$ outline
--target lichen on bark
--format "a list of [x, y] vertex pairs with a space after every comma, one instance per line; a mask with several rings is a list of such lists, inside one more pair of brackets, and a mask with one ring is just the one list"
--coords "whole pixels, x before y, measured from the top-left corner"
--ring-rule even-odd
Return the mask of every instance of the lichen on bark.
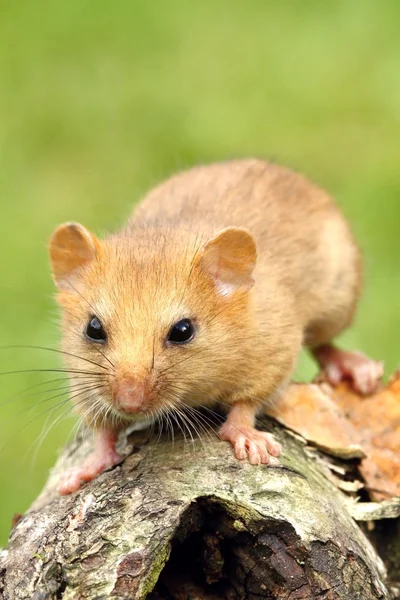
[[0, 554], [0, 592], [4, 600], [115, 599], [161, 600], [196, 598], [242, 600], [279, 599], [374, 600], [391, 598], [385, 583], [385, 567], [368, 540], [351, 516], [344, 496], [324, 474], [323, 469], [306, 453], [303, 444], [271, 422], [265, 421], [264, 426], [273, 430], [285, 449], [278, 467], [254, 466], [236, 461], [228, 445], [214, 437], [188, 443], [178, 436], [173, 443], [163, 435], [157, 444], [147, 431], [134, 433], [121, 443], [126, 456], [122, 464], [106, 472], [72, 496], [58, 497], [55, 488], [60, 471], [80, 460], [90, 449], [89, 439], [73, 444], [61, 456], [43, 492], [12, 532], [7, 550]]

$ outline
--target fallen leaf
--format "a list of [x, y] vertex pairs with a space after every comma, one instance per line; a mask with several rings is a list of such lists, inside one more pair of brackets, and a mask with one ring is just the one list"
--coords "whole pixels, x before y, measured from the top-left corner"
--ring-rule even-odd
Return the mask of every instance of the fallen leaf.
[[333, 399], [326, 393], [321, 385], [315, 384], [292, 384], [279, 402], [268, 410], [268, 414], [286, 427], [293, 430], [328, 453], [343, 458], [360, 458], [366, 456], [360, 444], [361, 438], [360, 434]]
[[362, 458], [359, 470], [372, 500], [378, 501], [400, 496], [400, 371], [391, 378], [388, 384], [372, 396], [363, 397], [352, 391], [348, 385], [343, 384], [334, 389], [325, 383], [313, 384], [292, 384], [281, 401], [269, 410], [268, 414], [278, 421], [327, 453], [344, 459], [351, 458]]

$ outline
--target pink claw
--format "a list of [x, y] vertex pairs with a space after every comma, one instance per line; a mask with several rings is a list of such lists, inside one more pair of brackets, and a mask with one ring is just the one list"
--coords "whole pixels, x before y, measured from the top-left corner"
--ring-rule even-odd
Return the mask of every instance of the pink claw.
[[271, 457], [279, 457], [281, 448], [274, 438], [272, 434], [258, 430], [253, 427], [243, 427], [239, 428], [229, 422], [229, 418], [221, 428], [219, 434], [222, 440], [230, 442], [234, 449], [236, 458], [244, 461], [247, 457], [251, 465], [266, 464], [271, 463]]
[[116, 452], [115, 448], [116, 436], [114, 432], [105, 431], [101, 430], [97, 435], [96, 446], [95, 450], [80, 467], [71, 468], [62, 475], [59, 485], [58, 490], [60, 494], [65, 495], [71, 494], [79, 489], [83, 483], [91, 481], [102, 472], [106, 469], [111, 467], [121, 461], [121, 456]]
[[383, 363], [372, 360], [363, 354], [358, 352], [349, 352], [343, 351], [332, 346], [326, 345], [314, 350], [314, 354], [323, 370], [327, 379], [331, 384], [336, 386], [341, 382], [346, 380], [350, 381], [352, 386], [355, 391], [363, 395], [373, 394], [377, 390], [380, 380], [384, 373]]

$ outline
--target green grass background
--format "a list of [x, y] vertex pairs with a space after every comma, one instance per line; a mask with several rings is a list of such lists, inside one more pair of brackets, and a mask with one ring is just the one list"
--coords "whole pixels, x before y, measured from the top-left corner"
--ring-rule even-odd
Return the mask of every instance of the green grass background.
[[[357, 322], [341, 343], [384, 359], [390, 372], [400, 363], [399, 337], [400, 247], [400, 49], [399, 35], [400, 3], [396, 0], [286, 1], [252, 0], [154, 1], [21, 0], [17, 2], [0, 1], [0, 343], [57, 345], [58, 333], [45, 244], [55, 226], [65, 220], [79, 220], [101, 234], [122, 224], [132, 205], [146, 189], [170, 173], [194, 163], [251, 155], [273, 158], [304, 172], [334, 193], [354, 227], [366, 256], [367, 284]], [[0, 405], [0, 445], [8, 444], [0, 453], [0, 543], [5, 544], [13, 513], [24, 511], [40, 489], [59, 448], [67, 438], [75, 421], [71, 418], [52, 430], [35, 456], [35, 441], [49, 415], [41, 415], [43, 395], [33, 394]], [[1, 350], [1, 370], [59, 367], [58, 358], [37, 350]], [[45, 375], [0, 375], [0, 402], [29, 385], [47, 380]], [[302, 358], [298, 375], [308, 377], [315, 371], [308, 358]]]

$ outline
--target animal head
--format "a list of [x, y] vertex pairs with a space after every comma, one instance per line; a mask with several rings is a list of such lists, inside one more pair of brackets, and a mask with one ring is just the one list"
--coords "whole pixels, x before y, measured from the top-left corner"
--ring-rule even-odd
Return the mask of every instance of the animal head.
[[58, 290], [58, 301], [62, 309], [63, 350], [72, 381], [71, 396], [76, 408], [90, 426], [100, 427], [109, 422], [139, 421], [160, 416], [167, 411], [210, 402], [229, 393], [244, 367], [243, 340], [247, 337], [252, 317], [249, 291], [253, 284], [252, 274], [256, 261], [256, 246], [251, 234], [243, 228], [228, 228], [218, 231], [207, 240], [192, 232], [152, 228], [133, 228], [101, 241], [81, 224], [67, 223], [57, 228], [50, 241], [49, 250], [53, 277]]

